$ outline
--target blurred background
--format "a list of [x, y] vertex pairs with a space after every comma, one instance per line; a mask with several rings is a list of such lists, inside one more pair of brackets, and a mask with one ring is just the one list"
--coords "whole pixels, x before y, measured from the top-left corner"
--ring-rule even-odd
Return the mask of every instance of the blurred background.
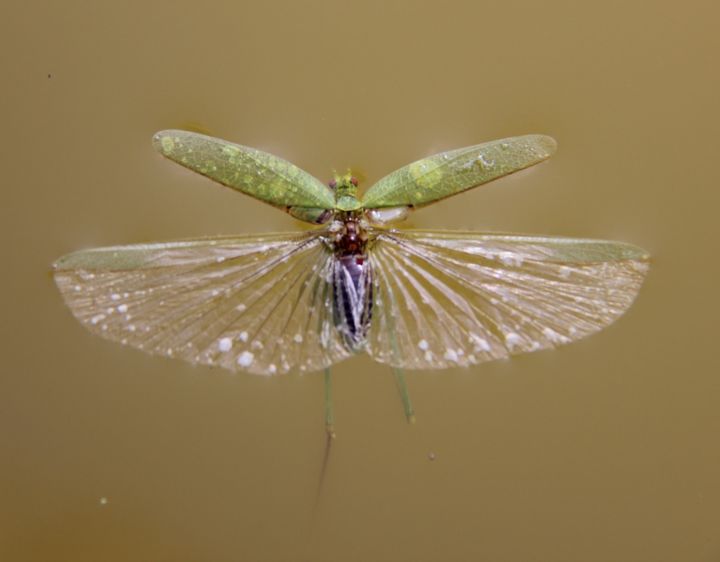
[[[717, 345], [718, 218], [718, 11], [716, 2], [502, 2], [420, 1], [268, 2], [50, 2], [6, 2], [0, 28], [2, 72], [2, 237], [7, 243], [2, 279], [2, 367], [0, 393], [0, 561], [465, 561], [720, 561], [720, 390]], [[66, 310], [50, 276], [50, 265], [59, 255], [87, 247], [219, 234], [284, 231], [303, 227], [290, 217], [163, 160], [151, 147], [151, 133], [164, 128], [190, 128], [278, 154], [324, 180], [352, 166], [367, 185], [410, 161], [444, 150], [517, 134], [546, 133], [558, 139], [559, 153], [546, 164], [417, 212], [408, 226], [520, 232], [617, 239], [645, 247], [653, 256], [653, 267], [635, 305], [619, 322], [597, 335], [567, 347], [467, 369], [407, 374], [418, 423], [407, 425], [390, 370], [362, 356], [334, 368], [337, 438], [330, 451], [322, 489], [318, 491], [325, 449], [321, 374], [269, 378], [232, 374], [147, 355], [91, 336]]]

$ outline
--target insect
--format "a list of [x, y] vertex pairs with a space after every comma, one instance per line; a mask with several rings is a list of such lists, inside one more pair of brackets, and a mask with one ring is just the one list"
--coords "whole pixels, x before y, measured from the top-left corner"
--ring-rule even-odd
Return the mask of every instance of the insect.
[[156, 133], [152, 143], [162, 155], [215, 181], [288, 212], [297, 219], [320, 226], [310, 232], [215, 237], [171, 242], [129, 245], [83, 250], [64, 256], [53, 265], [56, 283], [72, 313], [93, 333], [150, 352], [192, 362], [265, 375], [325, 370], [327, 427], [332, 432], [332, 404], [330, 400], [330, 366], [361, 351], [394, 369], [409, 420], [414, 416], [402, 373], [406, 369], [439, 369], [468, 366], [521, 353], [556, 347], [586, 336], [612, 323], [631, 305], [647, 273], [649, 256], [643, 249], [621, 242], [556, 237], [452, 231], [398, 230], [391, 226], [414, 210], [548, 159], [555, 151], [556, 142], [544, 134], [515, 137], [445, 152], [417, 161], [386, 175], [360, 196], [353, 174], [338, 175], [327, 185], [282, 158], [254, 149], [188, 131], [169, 130]]

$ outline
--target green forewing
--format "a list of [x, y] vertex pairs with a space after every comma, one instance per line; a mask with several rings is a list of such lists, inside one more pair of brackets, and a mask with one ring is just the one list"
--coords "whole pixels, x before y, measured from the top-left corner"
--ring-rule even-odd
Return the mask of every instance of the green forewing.
[[180, 130], [165, 130], [155, 134], [153, 140], [154, 147], [163, 155], [176, 162], [215, 181], [273, 205], [284, 208], [291, 207], [329, 209], [334, 208], [334, 196], [330, 189], [316, 178], [287, 161], [271, 154], [252, 148], [232, 143], [204, 135]]
[[363, 207], [368, 208], [379, 208], [405, 205], [422, 206], [456, 194], [540, 162], [548, 158], [555, 152], [556, 143], [551, 137], [543, 135], [527, 135], [497, 140], [482, 144], [441, 153], [412, 163], [389, 174], [368, 189], [363, 198]]

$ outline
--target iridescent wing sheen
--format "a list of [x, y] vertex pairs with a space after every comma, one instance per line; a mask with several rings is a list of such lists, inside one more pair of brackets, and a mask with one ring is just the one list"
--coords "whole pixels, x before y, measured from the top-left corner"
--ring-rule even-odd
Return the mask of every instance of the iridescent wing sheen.
[[362, 201], [364, 208], [371, 209], [387, 207], [408, 206], [420, 207], [459, 193], [538, 163], [548, 158], [555, 152], [556, 143], [551, 137], [543, 135], [527, 135], [492, 141], [478, 145], [445, 152], [414, 162], [387, 175], [367, 190]]
[[368, 353], [376, 360], [407, 369], [437, 369], [475, 364], [520, 353], [555, 347], [584, 337], [612, 323], [631, 306], [649, 267], [647, 253], [634, 246], [617, 242], [563, 238], [457, 232], [387, 231], [378, 236], [370, 253], [374, 277], [375, 306], [367, 346]]
[[61, 258], [55, 265], [55, 280], [73, 314], [91, 331], [99, 335], [152, 353], [181, 358], [192, 363], [213, 365], [260, 374], [284, 373], [293, 368], [305, 371], [322, 369], [351, 355], [333, 325], [332, 286], [333, 258], [320, 233], [282, 234], [262, 236], [226, 237], [102, 248], [77, 252]]
[[[316, 220], [323, 212], [335, 207], [335, 197], [331, 190], [319, 180], [286, 160], [259, 150], [193, 132], [178, 130], [165, 130], [154, 134], [153, 141], [154, 147], [166, 157], [213, 180], [277, 207], [289, 210], [296, 207], [296, 211], [291, 213], [308, 222], [324, 222]], [[310, 212], [311, 220], [307, 220], [308, 210], [319, 212]]]

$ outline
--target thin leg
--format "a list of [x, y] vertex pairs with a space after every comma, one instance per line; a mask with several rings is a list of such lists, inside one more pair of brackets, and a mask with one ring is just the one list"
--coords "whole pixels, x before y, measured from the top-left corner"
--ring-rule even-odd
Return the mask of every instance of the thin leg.
[[406, 418], [409, 423], [415, 423], [415, 417], [413, 407], [410, 399], [402, 369], [397, 368], [393, 368], [393, 373], [400, 392]]
[[[326, 435], [323, 459], [319, 477], [318, 485], [311, 520], [311, 532], [315, 525], [316, 516], [319, 508], [329, 463], [330, 454], [335, 435], [333, 425], [333, 410], [331, 396], [331, 388], [330, 369], [326, 368], [324, 372], [325, 384], [325, 406], [326, 428]], [[303, 559], [310, 559], [308, 557]]]
[[325, 419], [326, 431], [329, 438], [335, 438], [334, 425], [334, 415], [331, 391], [331, 380], [330, 367], [324, 369], [325, 393]]
[[[403, 371], [399, 368], [393, 367], [393, 372], [398, 388], [400, 392], [406, 418], [409, 423], [415, 423], [415, 418], [414, 411], [407, 388]], [[399, 359], [399, 352], [395, 335], [395, 323], [390, 309], [384, 309], [389, 329], [389, 336], [394, 356]], [[392, 309], [398, 309], [392, 290], [390, 288], [387, 293], [387, 297], [392, 301], [393, 305]]]

